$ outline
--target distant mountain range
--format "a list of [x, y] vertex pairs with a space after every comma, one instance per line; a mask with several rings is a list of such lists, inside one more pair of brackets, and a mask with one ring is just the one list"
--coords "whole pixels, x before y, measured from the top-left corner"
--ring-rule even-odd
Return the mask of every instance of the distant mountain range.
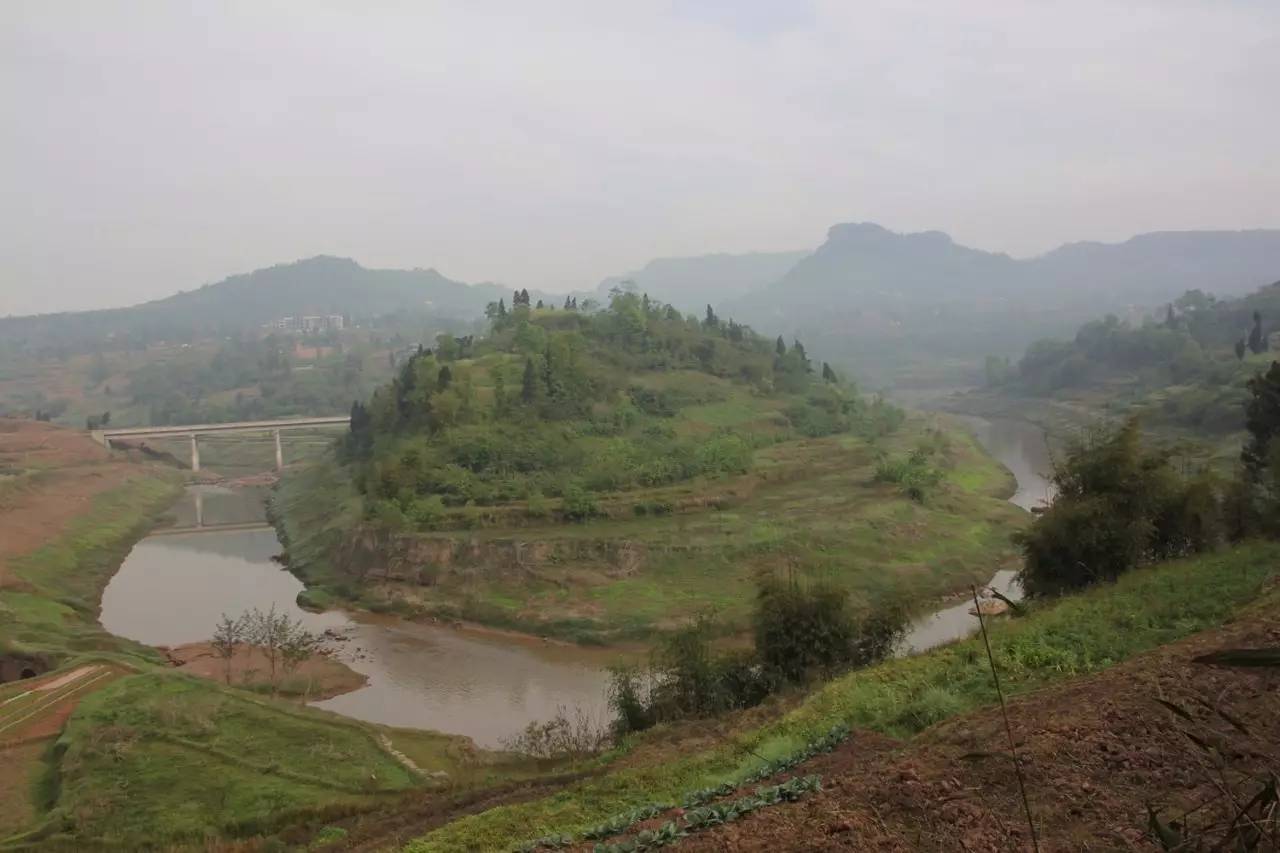
[[338, 314], [357, 320], [390, 316], [429, 316], [435, 319], [469, 321], [481, 316], [487, 304], [504, 296], [510, 302], [511, 290], [492, 284], [470, 285], [449, 279], [435, 270], [372, 270], [350, 259], [321, 256], [230, 277], [194, 290], [126, 308], [7, 318], [0, 318], [0, 338], [46, 345], [50, 342], [99, 342], [111, 338], [129, 338], [143, 343], [163, 339], [186, 339], [228, 334], [255, 329], [284, 316]]
[[1280, 277], [1280, 230], [1146, 233], [1119, 244], [1074, 243], [1025, 261], [960, 245], [939, 231], [900, 235], [871, 223], [834, 225], [823, 245], [801, 260], [774, 283], [720, 303], [718, 311], [763, 329], [798, 335], [827, 356], [878, 375], [912, 360], [975, 359], [987, 354], [1017, 354], [1035, 338], [1071, 334], [1081, 321], [1106, 314], [1139, 315], [1193, 288], [1226, 296], [1245, 294]]
[[[1082, 321], [1110, 312], [1136, 317], [1194, 288], [1225, 297], [1244, 294], [1280, 278], [1280, 230], [1163, 232], [1140, 235], [1119, 244], [1072, 243], [1035, 258], [1021, 259], [959, 245], [939, 231], [899, 235], [871, 222], [833, 225], [824, 243], [811, 252], [744, 253], [658, 259], [633, 272], [605, 279], [592, 295], [604, 301], [613, 287], [631, 287], [699, 315], [706, 304], [767, 334], [799, 335], [814, 353], [878, 379], [904, 372], [904, 366], [950, 360], [971, 365], [987, 354], [1015, 355], [1036, 338], [1071, 334]], [[511, 289], [492, 284], [467, 285], [430, 270], [371, 270], [349, 259], [322, 256], [239, 275], [194, 290], [129, 308], [0, 319], [0, 342], [21, 347], [98, 344], [110, 338], [144, 341], [191, 338], [250, 330], [289, 314], [343, 314], [355, 321], [386, 316], [464, 322], [480, 319], [487, 303], [511, 295]], [[532, 294], [559, 304], [563, 297]]]
[[811, 252], [807, 251], [708, 255], [688, 257], [663, 258], [652, 260], [641, 269], [621, 275], [608, 277], [598, 285], [596, 299], [607, 300], [610, 291], [616, 287], [632, 287], [657, 299], [688, 311], [700, 310], [705, 304], [720, 304], [775, 283]]

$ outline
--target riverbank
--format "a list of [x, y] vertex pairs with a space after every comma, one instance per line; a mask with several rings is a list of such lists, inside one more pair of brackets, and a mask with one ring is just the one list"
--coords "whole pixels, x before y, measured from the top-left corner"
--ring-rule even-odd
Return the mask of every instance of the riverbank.
[[39, 654], [47, 667], [86, 651], [123, 652], [155, 659], [146, 649], [107, 634], [97, 623], [102, 588], [135, 541], [153, 525], [181, 491], [180, 479], [169, 471], [112, 454], [82, 434], [33, 421], [0, 418], [0, 469], [7, 472], [0, 482], [0, 614], [0, 655]]
[[[464, 791], [560, 771], [558, 765], [478, 750], [464, 737], [373, 726], [181, 671], [151, 646], [110, 633], [98, 623], [101, 594], [127, 556], [147, 549], [137, 541], [162, 517], [183, 514], [172, 502], [183, 491], [180, 477], [168, 469], [101, 448], [81, 433], [30, 421], [0, 421], [0, 548], [3, 558], [0, 592], [0, 678], [23, 677], [0, 688], [0, 848], [34, 845], [81, 849], [203, 845], [210, 839], [253, 838], [315, 819], [360, 812], [447, 786]], [[158, 563], [156, 579], [179, 577], [186, 561], [181, 556]], [[336, 692], [332, 669], [309, 685], [312, 697]], [[222, 489], [205, 509], [213, 509], [235, 497]], [[188, 614], [160, 606], [149, 609], [191, 622]], [[199, 636], [209, 636], [211, 623], [188, 626]], [[174, 542], [183, 536], [148, 538]]]
[[[900, 745], [940, 722], [995, 704], [981, 639], [971, 639], [912, 658], [900, 659], [849, 674], [820, 688], [792, 712], [753, 731], [728, 738], [722, 747], [655, 765], [635, 767], [574, 786], [551, 799], [499, 808], [460, 820], [424, 836], [406, 849], [414, 852], [501, 849], [528, 837], [579, 832], [645, 802], [680, 802], [688, 792], [740, 780], [759, 768], [763, 761], [788, 756], [838, 723], [900, 739]], [[1113, 584], [1034, 608], [1026, 618], [990, 622], [991, 643], [1007, 696], [1028, 693], [1070, 678], [1100, 672], [1141, 653], [1223, 624], [1241, 608], [1259, 602], [1250, 612], [1267, 620], [1263, 602], [1273, 607], [1277, 599], [1273, 584], [1280, 545], [1254, 542], [1220, 554], [1135, 570]], [[963, 776], [969, 771], [953, 765], [950, 772]], [[643, 737], [633, 748], [643, 750]]]
[[[688, 621], [697, 612], [714, 608], [728, 633], [746, 630], [756, 572], [787, 569], [844, 586], [859, 605], [871, 608], [886, 597], [928, 604], [989, 580], [993, 571], [1017, 561], [1008, 536], [1027, 522], [1027, 516], [1003, 500], [1015, 488], [1011, 475], [981, 449], [971, 435], [941, 417], [913, 416], [896, 434], [870, 442], [849, 435], [789, 442], [760, 449], [752, 474], [688, 484], [680, 508], [568, 524], [532, 523], [413, 534], [386, 534], [368, 525], [353, 487], [331, 461], [289, 473], [273, 496], [272, 515], [289, 555], [289, 567], [308, 584], [307, 600], [320, 607], [340, 602], [415, 619], [469, 622], [538, 636], [609, 645], [650, 640]], [[904, 456], [919, 447], [931, 448], [943, 477], [923, 502], [911, 501], [897, 485], [875, 480], [880, 459]], [[639, 506], [649, 506], [642, 495], [627, 495]]]

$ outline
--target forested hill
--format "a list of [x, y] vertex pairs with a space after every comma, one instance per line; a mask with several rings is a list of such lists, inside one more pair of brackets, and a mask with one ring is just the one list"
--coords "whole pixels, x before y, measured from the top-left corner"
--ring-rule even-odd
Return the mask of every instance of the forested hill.
[[336, 314], [357, 320], [400, 313], [429, 314], [437, 318], [473, 319], [482, 312], [485, 305], [508, 291], [493, 284], [469, 285], [449, 279], [434, 270], [372, 270], [349, 259], [322, 256], [250, 272], [162, 299], [126, 308], [22, 317], [0, 318], [0, 337], [10, 345], [32, 350], [54, 347], [103, 346], [105, 341], [145, 343], [227, 335], [260, 328], [263, 324], [285, 316]]
[[987, 384], [1009, 395], [1049, 397], [1080, 402], [1090, 409], [1143, 414], [1150, 425], [1174, 425], [1208, 437], [1240, 430], [1242, 407], [1248, 396], [1248, 382], [1273, 361], [1280, 328], [1280, 281], [1241, 298], [1221, 299], [1199, 290], [1188, 291], [1142, 322], [1127, 322], [1112, 315], [1083, 324], [1073, 337], [1035, 341], [1016, 363], [993, 358], [987, 362]]
[[973, 359], [992, 353], [1013, 355], [1038, 338], [1070, 334], [1078, 324], [1109, 310], [1123, 314], [1151, 308], [1189, 289], [1211, 290], [1225, 296], [1244, 294], [1280, 277], [1280, 230], [1169, 232], [1140, 235], [1120, 244], [1074, 243], [1035, 258], [1021, 259], [961, 246], [941, 232], [898, 234], [871, 223], [834, 225], [824, 245], [798, 263], [775, 284], [719, 307], [758, 326], [800, 335], [817, 350], [862, 369], [898, 368], [909, 362], [942, 358]]
[[475, 522], [503, 505], [524, 517], [554, 515], [567, 520], [595, 515], [601, 495], [749, 470], [755, 449], [789, 437], [820, 436], [852, 429], [878, 430], [899, 415], [884, 405], [864, 401], [828, 367], [811, 364], [801, 343], [765, 338], [740, 325], [710, 314], [699, 320], [641, 295], [616, 291], [608, 308], [597, 312], [532, 308], [527, 304], [491, 306], [492, 335], [482, 340], [441, 336], [437, 346], [406, 361], [393, 383], [377, 391], [367, 406], [356, 406], [344, 454], [371, 516], [393, 528], [429, 529]]

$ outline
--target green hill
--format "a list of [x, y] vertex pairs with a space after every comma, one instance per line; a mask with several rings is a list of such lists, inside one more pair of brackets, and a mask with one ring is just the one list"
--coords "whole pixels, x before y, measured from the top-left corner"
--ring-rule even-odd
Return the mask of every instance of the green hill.
[[1004, 411], [1037, 420], [1047, 425], [1140, 415], [1147, 428], [1209, 444], [1225, 464], [1234, 464], [1244, 428], [1243, 414], [1250, 380], [1274, 360], [1272, 339], [1280, 319], [1280, 285], [1279, 281], [1243, 297], [1220, 299], [1199, 290], [1188, 291], [1155, 315], [1135, 324], [1110, 315], [1084, 323], [1072, 338], [1047, 338], [1032, 343], [1017, 362], [994, 358], [988, 359], [987, 389], [954, 404], [967, 410], [986, 413]]
[[[788, 567], [841, 582], [864, 599], [903, 592], [934, 596], [983, 580], [1009, 552], [1007, 534], [1021, 523], [1021, 514], [993, 496], [1007, 487], [1006, 475], [964, 436], [915, 420], [809, 363], [802, 345], [765, 338], [730, 320], [692, 318], [640, 295], [619, 292], [606, 310], [593, 313], [516, 307], [493, 315], [493, 333], [483, 341], [445, 336], [402, 366], [395, 380], [353, 411], [353, 428], [335, 459], [285, 479], [276, 507], [295, 571], [325, 592], [412, 614], [428, 613], [586, 638], [637, 636], [672, 626], [704, 607], [716, 607], [731, 625], [749, 609], [754, 571]], [[884, 458], [912, 453], [943, 482], [924, 502], [911, 501], [896, 484], [875, 481]]]

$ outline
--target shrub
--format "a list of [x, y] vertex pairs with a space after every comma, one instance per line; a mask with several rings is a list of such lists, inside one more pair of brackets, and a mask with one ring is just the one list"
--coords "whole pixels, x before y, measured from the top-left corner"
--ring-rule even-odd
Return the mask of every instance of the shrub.
[[913, 501], [923, 504], [931, 490], [943, 479], [943, 472], [931, 463], [932, 450], [918, 448], [904, 457], [883, 457], [878, 461], [873, 480], [877, 482], [886, 482], [898, 484], [906, 496]]
[[445, 514], [445, 506], [442, 499], [438, 494], [416, 498], [410, 506], [406, 514], [408, 518], [418, 530], [429, 530], [434, 528], [443, 518]]
[[608, 743], [610, 731], [579, 708], [572, 718], [563, 706], [552, 719], [544, 722], [530, 722], [519, 735], [502, 740], [504, 748], [531, 757], [550, 760], [583, 758], [601, 751]]
[[756, 652], [763, 666], [786, 681], [801, 682], [816, 674], [828, 674], [841, 667], [866, 665], [887, 657], [905, 629], [906, 615], [901, 607], [889, 604], [873, 611], [859, 622], [849, 610], [847, 592], [825, 583], [805, 584], [794, 578], [784, 579], [770, 576], [759, 579], [756, 606], [753, 618]]
[[565, 517], [572, 520], [584, 520], [597, 515], [599, 511], [594, 495], [577, 483], [571, 483], [565, 487], [562, 502], [562, 511]]
[[645, 730], [653, 726], [656, 721], [652, 706], [651, 681], [639, 667], [621, 665], [610, 668], [610, 683], [608, 697], [609, 705], [615, 715], [614, 730], [617, 736]]
[[1022, 546], [1025, 562], [1020, 578], [1027, 595], [1055, 594], [1112, 579], [1140, 564], [1201, 551], [1214, 546], [1221, 538], [1223, 526], [1219, 499], [1211, 481], [1202, 478], [1187, 483], [1174, 473], [1165, 455], [1144, 449], [1136, 419], [1131, 419], [1116, 430], [1096, 432], [1073, 444], [1051, 477], [1058, 493], [1052, 505], [1026, 530], [1014, 538]]

